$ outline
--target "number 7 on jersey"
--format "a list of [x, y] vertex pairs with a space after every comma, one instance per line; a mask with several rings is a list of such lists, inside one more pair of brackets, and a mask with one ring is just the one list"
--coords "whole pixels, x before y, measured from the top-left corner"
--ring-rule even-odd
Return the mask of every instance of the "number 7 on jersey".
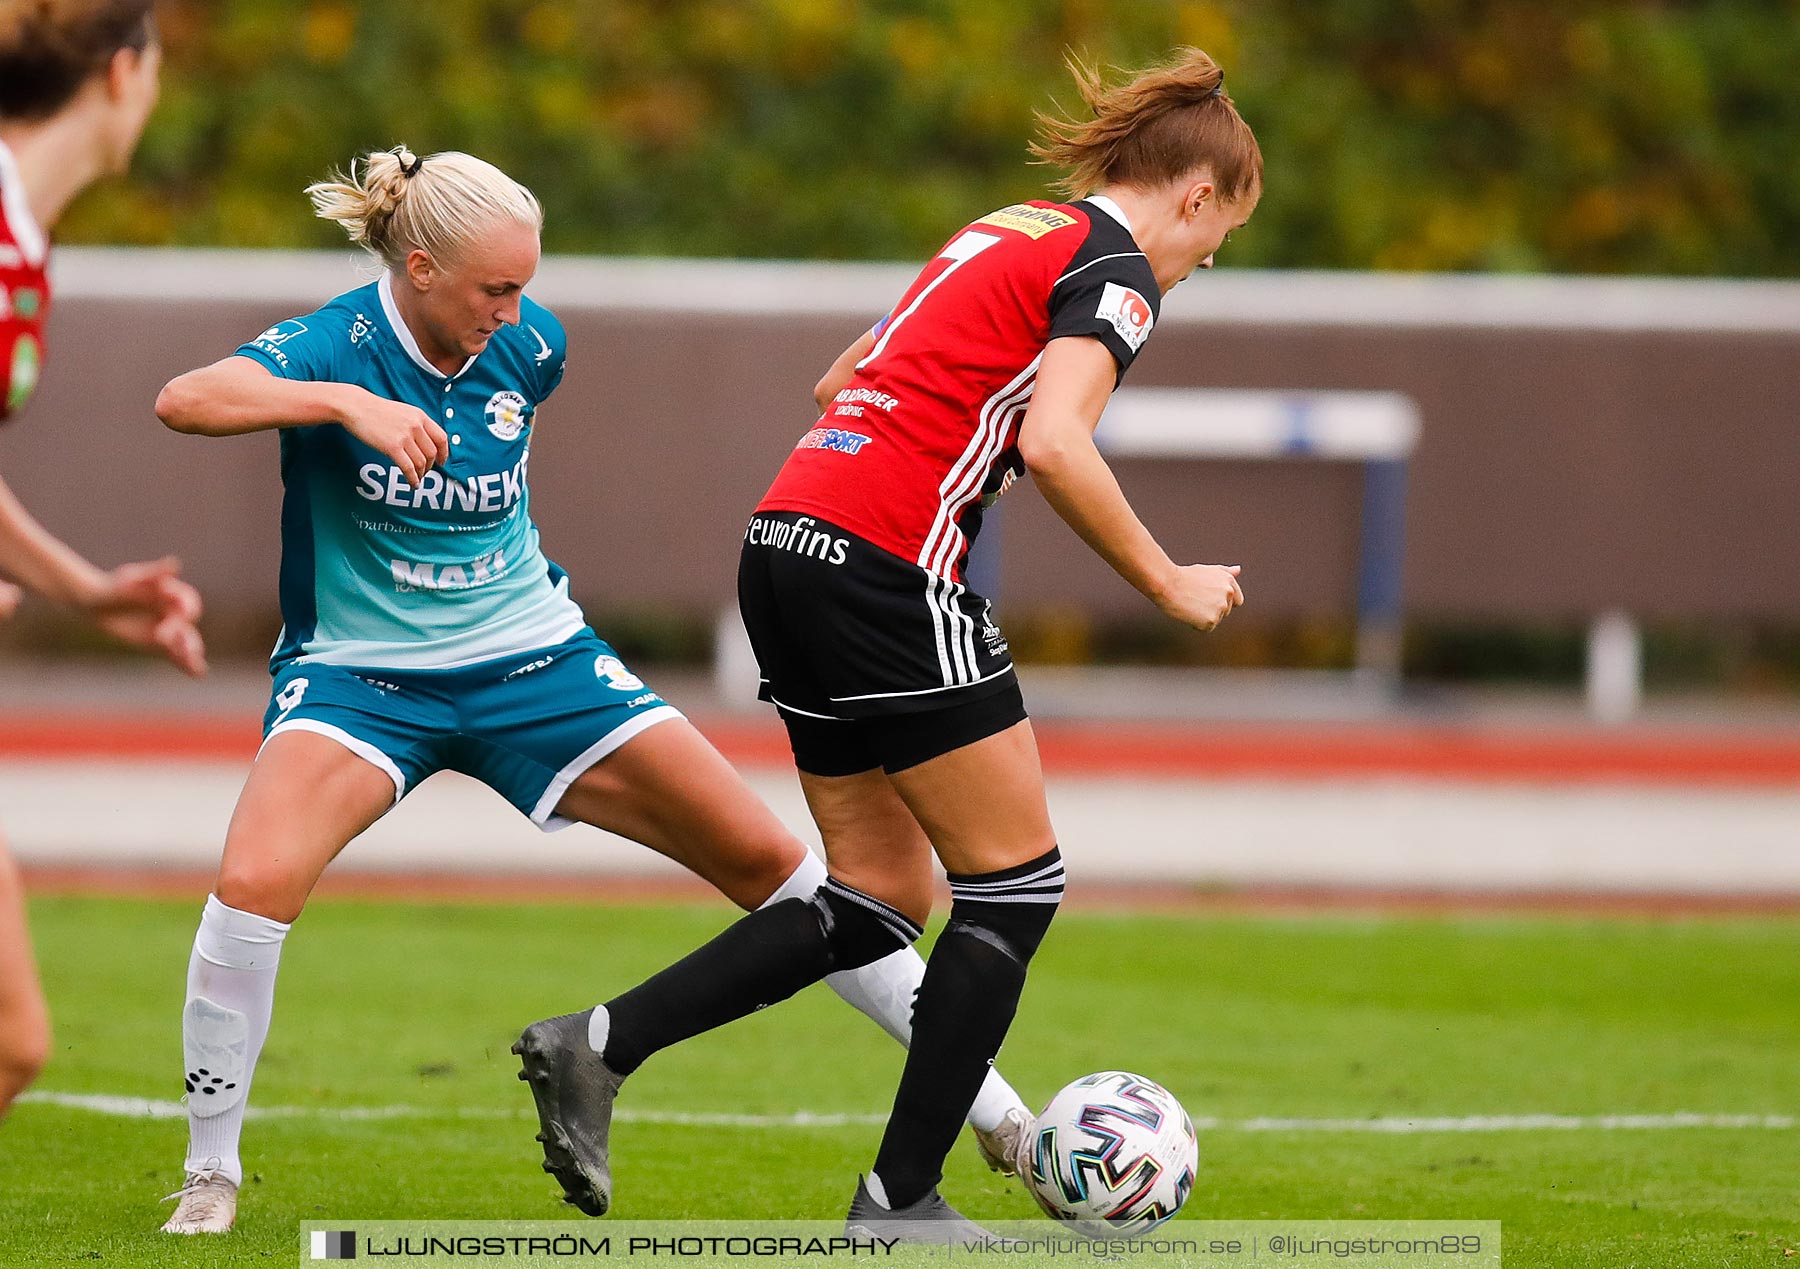
[[917, 310], [929, 295], [964, 263], [1002, 240], [999, 236], [969, 229], [952, 240], [935, 260], [950, 262], [938, 275], [922, 288], [912, 302], [890, 322], [869, 353], [855, 367], [858, 372], [869, 366], [884, 350], [896, 329]]

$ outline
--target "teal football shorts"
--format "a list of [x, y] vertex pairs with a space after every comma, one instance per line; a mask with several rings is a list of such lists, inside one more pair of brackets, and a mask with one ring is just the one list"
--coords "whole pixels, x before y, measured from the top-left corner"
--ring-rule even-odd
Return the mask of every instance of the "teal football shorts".
[[294, 660], [277, 671], [263, 729], [265, 740], [286, 731], [307, 731], [329, 737], [382, 770], [394, 783], [396, 801], [440, 769], [460, 772], [487, 784], [547, 832], [569, 824], [554, 811], [566, 790], [583, 772], [653, 724], [683, 716], [630, 671], [609, 645], [586, 629], [563, 644], [450, 669], [405, 669], [341, 666]]

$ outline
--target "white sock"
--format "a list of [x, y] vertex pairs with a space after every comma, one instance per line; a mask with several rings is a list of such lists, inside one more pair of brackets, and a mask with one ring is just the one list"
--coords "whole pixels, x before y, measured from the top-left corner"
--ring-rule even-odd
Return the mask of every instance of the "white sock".
[[865, 1177], [865, 1188], [878, 1205], [885, 1210], [892, 1211], [891, 1205], [888, 1199], [885, 1185], [877, 1174], [872, 1171]]
[[790, 898], [809, 898], [829, 877], [825, 862], [808, 848], [802, 860], [790, 875], [759, 907], [767, 907]]
[[232, 908], [210, 895], [198, 930], [188, 972], [187, 1004], [183, 1012], [184, 1074], [188, 1095], [190, 1138], [185, 1171], [213, 1171], [240, 1185], [243, 1174], [238, 1147], [251, 1080], [270, 1023], [280, 951], [290, 925]]

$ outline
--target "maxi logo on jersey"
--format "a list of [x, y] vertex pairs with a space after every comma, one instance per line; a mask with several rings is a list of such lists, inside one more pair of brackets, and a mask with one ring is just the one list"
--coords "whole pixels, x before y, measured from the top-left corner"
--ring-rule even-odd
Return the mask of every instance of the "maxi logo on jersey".
[[510, 565], [501, 550], [477, 557], [465, 564], [437, 565], [427, 562], [391, 560], [392, 573], [396, 592], [467, 590], [483, 586], [508, 576]]

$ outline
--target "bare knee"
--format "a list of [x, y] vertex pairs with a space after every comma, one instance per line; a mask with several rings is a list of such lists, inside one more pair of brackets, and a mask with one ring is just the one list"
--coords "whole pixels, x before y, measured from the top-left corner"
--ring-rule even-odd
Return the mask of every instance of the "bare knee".
[[933, 877], [928, 846], [920, 839], [915, 842], [916, 827], [911, 834], [898, 835], [885, 842], [875, 841], [865, 834], [858, 834], [854, 842], [846, 840], [846, 834], [834, 834], [825, 842], [833, 876], [842, 883], [893, 906], [921, 927], [929, 920], [933, 897]]
[[807, 850], [796, 838], [783, 832], [745, 840], [728, 852], [722, 851], [705, 863], [708, 879], [728, 898], [745, 910], [751, 910], [765, 902], [790, 879], [806, 858]]
[[228, 907], [284, 923], [291, 923], [297, 919], [309, 895], [310, 886], [306, 880], [260, 862], [238, 862], [228, 859], [221, 866], [214, 888], [215, 896]]

